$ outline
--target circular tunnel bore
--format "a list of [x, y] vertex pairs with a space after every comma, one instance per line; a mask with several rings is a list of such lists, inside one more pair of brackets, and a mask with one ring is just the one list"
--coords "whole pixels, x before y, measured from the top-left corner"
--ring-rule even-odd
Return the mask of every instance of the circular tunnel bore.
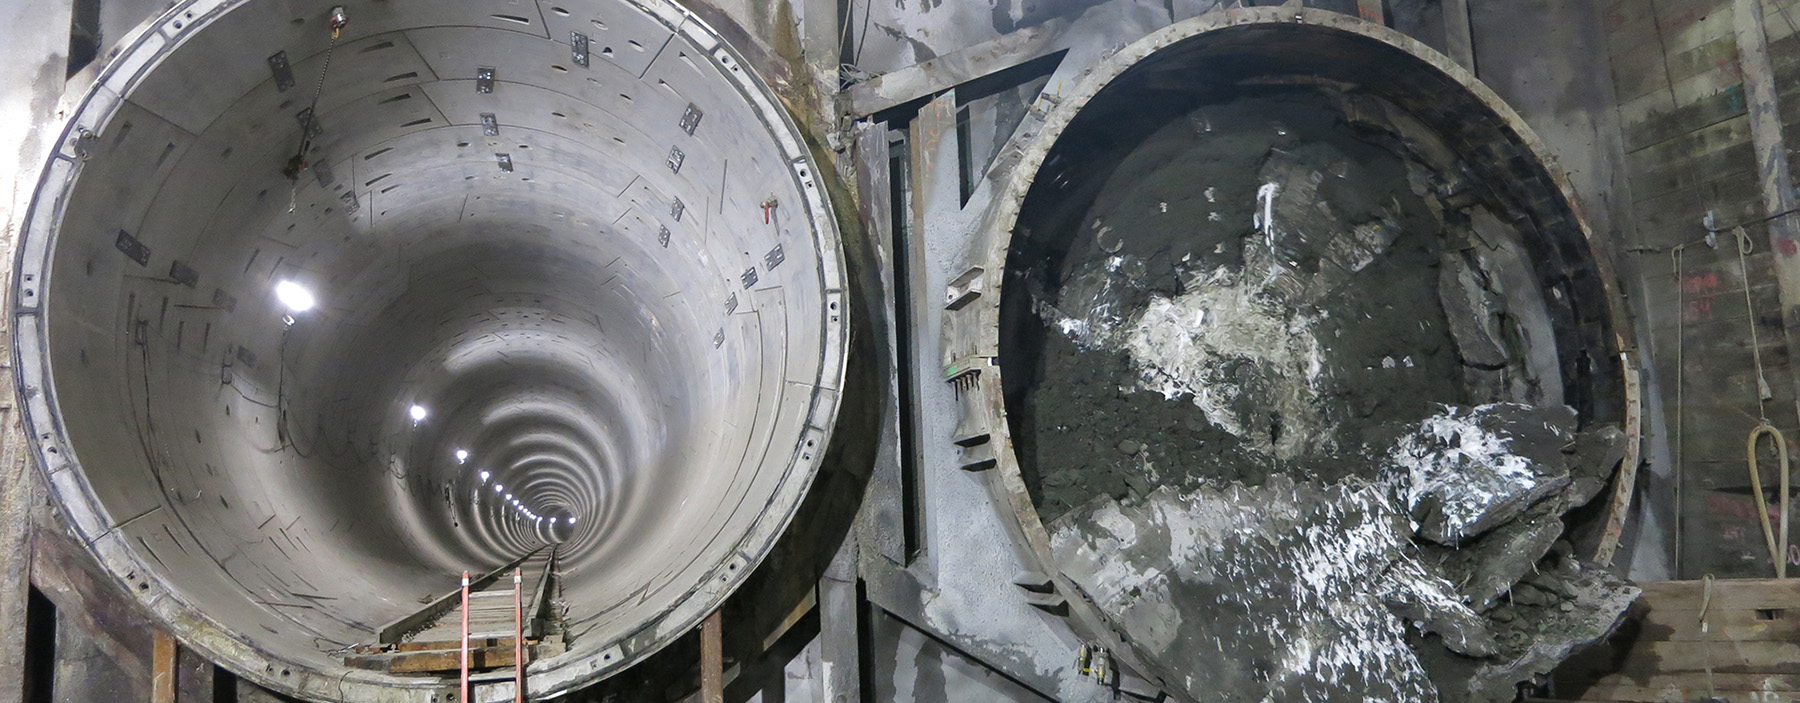
[[[1386, 148], [1344, 121], [1340, 105], [1309, 86], [1243, 86], [1190, 101], [1150, 98], [1126, 114], [1086, 114], [1051, 158], [1056, 172], [1029, 197], [1008, 267], [1019, 274], [1010, 318], [1023, 333], [1001, 337], [1017, 446], [1040, 513], [1050, 521], [1102, 493], [1120, 498], [1165, 484], [1192, 488], [1210, 481], [1260, 484], [1274, 471], [1330, 482], [1380, 469], [1365, 452], [1391, 444], [1393, 432], [1434, 412], [1438, 404], [1541, 400], [1562, 395], [1555, 369], [1508, 368], [1503, 353], [1465, 370], [1450, 328], [1476, 329], [1470, 319], [1450, 323], [1440, 301], [1442, 270], [1479, 269], [1460, 260], [1466, 251], [1448, 240], [1427, 184], [1443, 176]], [[1527, 341], [1524, 325], [1492, 339]], [[1102, 120], [1112, 140], [1095, 139], [1090, 131]]]
[[[428, 700], [444, 683], [347, 669], [338, 657], [384, 624], [455, 588], [461, 571], [486, 572], [547, 543], [559, 546], [568, 651], [530, 666], [532, 695], [554, 695], [617, 671], [685, 633], [746, 577], [793, 515], [831, 430], [843, 365], [842, 282], [835, 224], [797, 130], [727, 45], [698, 19], [666, 1], [562, 0], [506, 5], [418, 0], [346, 3], [350, 25], [333, 45], [325, 6], [200, 0], [180, 3], [130, 41], [80, 107], [34, 201], [15, 293], [20, 379], [37, 450], [61, 504], [98, 559], [192, 647], [275, 690], [323, 700]], [[316, 129], [297, 180], [283, 175], [311, 111]]]
[[[969, 309], [989, 322], [948, 326], [953, 332], [993, 324], [1002, 383], [978, 379], [1013, 446], [997, 463], [1018, 528], [1075, 603], [1075, 621], [1172, 691], [1195, 700], [1505, 700], [1559, 657], [1539, 654], [1605, 631], [1630, 589], [1581, 561], [1579, 525], [1619, 459], [1626, 399], [1619, 368], [1617, 300], [1563, 184], [1542, 162], [1534, 135], [1499, 100], [1441, 57], [1395, 32], [1330, 13], [1266, 8], [1214, 13], [1166, 28], [1111, 57], [1056, 102], [996, 207], [986, 261], [1002, 300]], [[1506, 600], [1534, 568], [1582, 583], [1539, 605]]]

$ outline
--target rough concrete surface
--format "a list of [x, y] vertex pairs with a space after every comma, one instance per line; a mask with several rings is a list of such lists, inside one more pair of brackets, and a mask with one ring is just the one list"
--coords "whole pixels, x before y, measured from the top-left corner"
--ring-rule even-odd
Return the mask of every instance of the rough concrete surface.
[[[24, 206], [39, 163], [55, 137], [46, 129], [30, 127], [50, 120], [63, 89], [70, 0], [20, 0], [7, 3], [0, 13], [5, 29], [0, 31], [0, 43], [8, 60], [0, 64], [1, 85], [9, 86], [0, 92], [0, 139], [0, 251], [10, 255], [24, 219]], [[28, 598], [30, 510], [37, 483], [29, 474], [35, 470], [23, 446], [26, 440], [14, 418], [12, 383], [0, 390], [0, 442], [6, 449], [0, 452], [0, 628], [11, 633], [24, 633]], [[25, 659], [23, 647], [0, 647], [0, 703], [17, 703], [22, 700]], [[0, 348], [10, 360], [11, 336], [9, 329], [0, 334]], [[0, 281], [10, 285], [11, 266], [0, 272]]]

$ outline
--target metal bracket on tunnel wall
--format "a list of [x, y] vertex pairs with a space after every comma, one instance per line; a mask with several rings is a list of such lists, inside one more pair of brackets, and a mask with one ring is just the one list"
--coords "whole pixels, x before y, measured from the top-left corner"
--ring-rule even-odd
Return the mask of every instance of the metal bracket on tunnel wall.
[[699, 107], [690, 102], [685, 109], [679, 123], [679, 127], [690, 136], [694, 135], [699, 125], [704, 113]]
[[953, 311], [958, 310], [981, 297], [984, 289], [983, 282], [984, 269], [978, 266], [970, 268], [951, 281], [948, 285], [945, 297], [945, 309]]
[[586, 35], [579, 32], [570, 32], [571, 55], [572, 61], [579, 66], [586, 68], [590, 67], [589, 47], [589, 39]]
[[121, 229], [117, 234], [115, 245], [118, 250], [141, 266], [147, 266], [151, 253], [150, 248], [142, 243], [126, 231]]
[[267, 59], [278, 92], [284, 92], [295, 86], [295, 80], [285, 51], [277, 51]]
[[955, 428], [952, 438], [952, 443], [959, 447], [959, 468], [965, 471], [984, 471], [995, 467], [997, 463], [991, 433], [984, 428], [979, 428], [970, 422], [970, 416], [966, 413]]

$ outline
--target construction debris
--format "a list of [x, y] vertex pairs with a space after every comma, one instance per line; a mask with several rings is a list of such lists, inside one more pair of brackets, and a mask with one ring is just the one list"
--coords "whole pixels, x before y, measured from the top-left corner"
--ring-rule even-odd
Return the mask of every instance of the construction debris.
[[[1473, 455], [1464, 443], [1438, 443], [1434, 454], [1419, 453], [1408, 434], [1399, 442], [1408, 458], [1489, 478], [1511, 471], [1537, 477], [1536, 461], [1561, 472], [1562, 482], [1535, 481], [1497, 501], [1487, 484], [1474, 484], [1454, 495], [1442, 476], [1397, 463], [1383, 481], [1354, 480], [1323, 486], [1275, 473], [1262, 486], [1235, 485], [1182, 492], [1164, 485], [1140, 500], [1102, 497], [1052, 523], [1052, 547], [1060, 568], [1162, 666], [1164, 680], [1184, 681], [1195, 699], [1215, 700], [1219, 691], [1241, 692], [1240, 700], [1437, 700], [1511, 702], [1519, 685], [1544, 674], [1577, 648], [1603, 637], [1623, 616], [1636, 588], [1551, 548], [1561, 534], [1567, 473], [1559, 444], [1547, 456], [1524, 446], [1518, 435], [1495, 436], [1494, 428], [1556, 430], [1531, 418], [1567, 419], [1568, 409], [1546, 412], [1519, 406], [1450, 408], [1423, 423], [1427, 433], [1452, 422], [1481, 437], [1489, 451]], [[1439, 531], [1413, 521], [1417, 495], [1438, 495], [1440, 505], [1486, 505], [1483, 520], [1502, 520], [1452, 549], [1440, 541]]]
[[1042, 345], [1013, 355], [1008, 367], [1010, 413], [1031, 419], [1018, 433], [1021, 460], [1051, 534], [1055, 563], [1134, 644], [1157, 676], [1195, 701], [1509, 701], [1571, 652], [1601, 637], [1617, 624], [1636, 589], [1561, 550], [1567, 513], [1598, 496], [1623, 454], [1624, 436], [1616, 427], [1588, 422], [1565, 404], [1541, 292], [1505, 209], [1483, 201], [1452, 153], [1412, 119], [1380, 100], [1274, 90], [1246, 95], [1158, 129], [1113, 169], [1085, 212], [1026, 220], [1017, 276], [1044, 333]]

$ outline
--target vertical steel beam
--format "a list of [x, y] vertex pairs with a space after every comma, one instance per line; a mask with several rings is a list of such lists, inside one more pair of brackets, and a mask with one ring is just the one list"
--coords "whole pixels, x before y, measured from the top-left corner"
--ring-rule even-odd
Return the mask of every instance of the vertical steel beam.
[[171, 634], [159, 628], [154, 630], [153, 637], [151, 699], [152, 703], [177, 703], [177, 674], [178, 646]]
[[[1800, 249], [1795, 242], [1800, 225], [1796, 220], [1796, 199], [1784, 141], [1773, 67], [1764, 30], [1761, 0], [1734, 0], [1734, 22], [1751, 132], [1765, 214], [1769, 217], [1768, 236], [1778, 287], [1785, 338], [1790, 355], [1800, 351]], [[1789, 363], [1796, 388], [1800, 390], [1800, 363]]]
[[909, 125], [910, 192], [913, 240], [907, 251], [894, 254], [907, 257], [910, 283], [902, 288], [907, 294], [912, 336], [901, 362], [910, 364], [918, 458], [913, 483], [919, 546], [907, 570], [928, 588], [935, 588], [944, 549], [937, 539], [943, 536], [936, 527], [945, 508], [941, 490], [950, 490], [941, 478], [962, 473], [956, 467], [958, 448], [951, 443], [958, 404], [955, 393], [943, 377], [944, 319], [938, 297], [947, 287], [952, 263], [968, 245], [964, 237], [969, 227], [960, 195], [956, 92], [953, 88], [924, 105]]
[[[903, 439], [901, 393], [898, 370], [901, 357], [899, 344], [896, 261], [895, 209], [905, 205], [895, 202], [890, 172], [895, 168], [895, 156], [887, 123], [860, 123], [857, 128], [855, 154], [860, 211], [870, 244], [875, 283], [865, 290], [871, 333], [880, 356], [864, 361], [874, 364], [886, 384], [875, 464], [870, 469], [870, 481], [861, 512], [873, 528], [864, 533], [871, 554], [878, 554], [898, 565], [907, 562], [901, 487], [903, 462], [912, 461], [904, 455], [912, 450], [909, 439]], [[909, 401], [904, 407], [909, 413], [913, 406]], [[911, 214], [902, 212], [901, 218], [909, 218]]]
[[1476, 72], [1476, 67], [1469, 11], [1467, 0], [1444, 0], [1442, 9], [1445, 23], [1445, 37], [1446, 51], [1453, 60], [1472, 74]]
[[861, 684], [861, 653], [860, 597], [857, 580], [858, 539], [853, 538], [845, 541], [825, 570], [818, 583], [819, 641], [823, 673], [820, 677], [820, 700], [826, 703], [860, 703], [863, 699]]

